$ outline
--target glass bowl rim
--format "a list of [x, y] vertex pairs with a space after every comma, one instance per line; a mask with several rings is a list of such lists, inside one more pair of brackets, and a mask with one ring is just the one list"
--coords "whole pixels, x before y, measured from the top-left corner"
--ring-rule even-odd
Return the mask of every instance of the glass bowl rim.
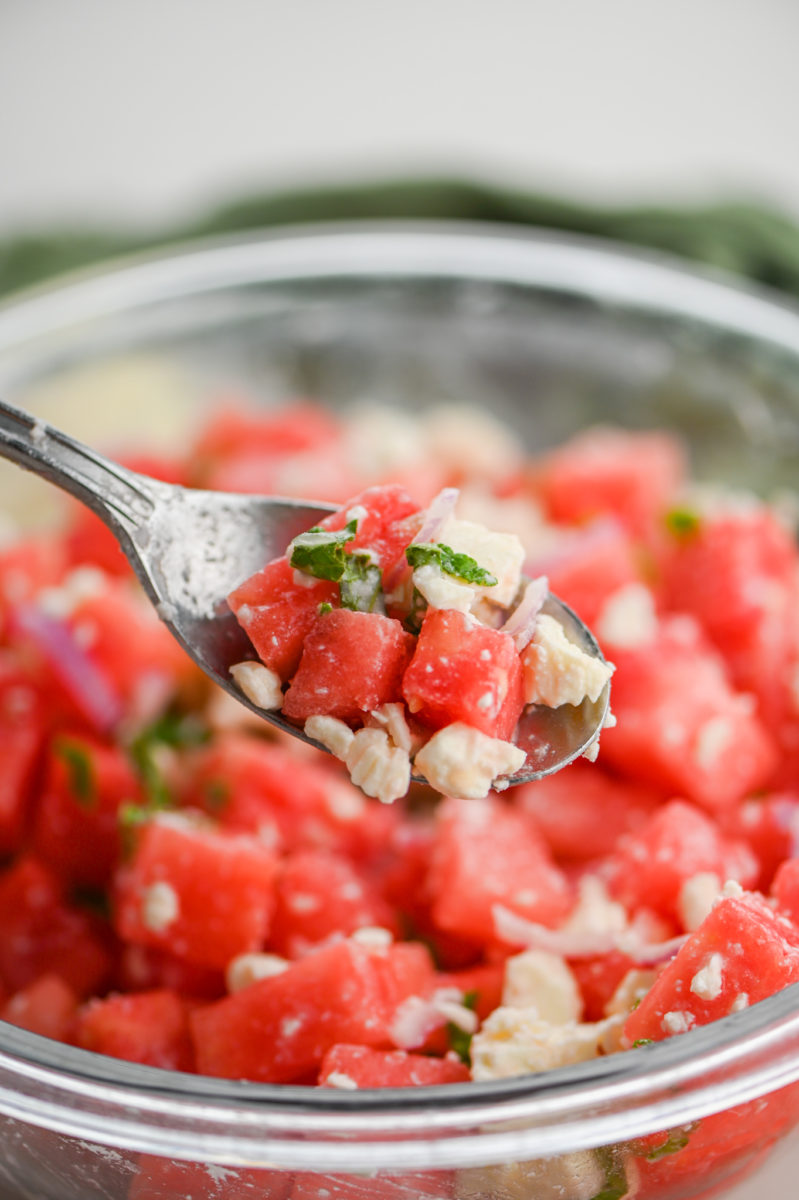
[[[420, 1089], [365, 1090], [355, 1093], [183, 1075], [106, 1058], [0, 1023], [0, 1112], [42, 1127], [128, 1149], [181, 1155], [224, 1164], [245, 1160], [251, 1165], [309, 1165], [326, 1170], [462, 1166], [559, 1153], [645, 1135], [750, 1100], [799, 1079], [799, 983], [726, 1019], [648, 1047], [541, 1074], [496, 1081]], [[595, 239], [474, 223], [346, 222], [204, 241], [125, 259], [11, 296], [0, 307], [0, 370], [22, 348], [26, 360], [47, 337], [108, 317], [235, 287], [330, 279], [483, 281], [568, 294], [649, 313], [692, 319], [719, 332], [743, 336], [799, 359], [799, 309], [766, 291], [715, 271], [697, 270], [669, 257]]]

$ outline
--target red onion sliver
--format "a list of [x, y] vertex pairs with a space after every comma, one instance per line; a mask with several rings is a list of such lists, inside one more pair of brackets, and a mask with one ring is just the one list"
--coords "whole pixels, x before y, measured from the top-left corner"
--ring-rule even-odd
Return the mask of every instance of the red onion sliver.
[[89, 657], [78, 643], [67, 625], [46, 615], [34, 607], [14, 610], [13, 620], [16, 627], [32, 641], [81, 713], [99, 733], [108, 733], [118, 725], [124, 715], [121, 701], [112, 683], [101, 669]]
[[549, 586], [547, 577], [542, 575], [528, 582], [525, 588], [521, 601], [511, 613], [502, 627], [502, 631], [512, 636], [517, 649], [520, 652], [528, 645], [533, 636], [537, 617], [548, 595]]
[[428, 507], [426, 516], [421, 529], [414, 539], [414, 544], [419, 544], [432, 542], [444, 523], [453, 514], [459, 495], [459, 489], [452, 487], [446, 487], [435, 496]]
[[522, 917], [501, 905], [494, 905], [493, 912], [495, 932], [501, 940], [528, 948], [544, 950], [567, 959], [602, 957], [615, 949], [627, 955], [641, 966], [653, 966], [669, 960], [679, 949], [688, 935], [682, 935], [660, 943], [644, 943], [634, 930], [606, 933], [587, 932], [582, 933], [551, 929]]

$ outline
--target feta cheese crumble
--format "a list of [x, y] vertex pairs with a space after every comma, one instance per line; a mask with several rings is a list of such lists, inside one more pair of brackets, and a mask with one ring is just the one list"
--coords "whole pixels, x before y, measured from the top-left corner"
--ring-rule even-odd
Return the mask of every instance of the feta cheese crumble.
[[532, 639], [522, 654], [525, 704], [535, 703], [555, 707], [565, 704], [579, 705], [586, 697], [595, 702], [613, 674], [613, 666], [585, 652], [568, 638], [562, 626], [556, 619], [545, 613], [539, 613]]
[[232, 665], [229, 670], [236, 684], [248, 699], [256, 706], [266, 711], [275, 711], [281, 708], [283, 701], [283, 695], [280, 677], [272, 670], [261, 663], [246, 661]]
[[415, 764], [431, 786], [450, 796], [474, 799], [485, 798], [499, 776], [510, 774], [522, 767], [526, 758], [525, 752], [512, 743], [491, 737], [472, 727], [457, 721], [436, 732], [416, 755]]
[[141, 900], [141, 915], [142, 921], [146, 928], [155, 933], [161, 933], [168, 929], [179, 916], [180, 909], [179, 898], [173, 887], [165, 881], [157, 881], [144, 889]]

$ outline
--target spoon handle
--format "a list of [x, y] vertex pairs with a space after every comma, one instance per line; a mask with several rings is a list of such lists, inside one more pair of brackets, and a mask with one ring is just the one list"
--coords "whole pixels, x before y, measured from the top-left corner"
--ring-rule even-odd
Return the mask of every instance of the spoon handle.
[[145, 478], [112, 461], [43, 421], [0, 400], [0, 456], [5, 457], [65, 490], [87, 505], [115, 532], [130, 536], [150, 518], [157, 500], [148, 487]]

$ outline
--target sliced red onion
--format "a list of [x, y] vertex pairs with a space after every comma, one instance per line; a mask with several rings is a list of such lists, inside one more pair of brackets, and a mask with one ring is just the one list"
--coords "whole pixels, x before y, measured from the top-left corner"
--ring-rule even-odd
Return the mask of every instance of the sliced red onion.
[[81, 713], [98, 732], [108, 733], [118, 725], [124, 715], [122, 703], [113, 685], [101, 668], [94, 663], [78, 643], [70, 628], [63, 622], [48, 616], [33, 606], [15, 609], [12, 620], [17, 629], [32, 641]]
[[446, 520], [453, 514], [459, 495], [459, 489], [452, 487], [448, 487], [439, 492], [429, 504], [422, 527], [414, 539], [414, 544], [420, 544], [434, 541]]
[[495, 932], [502, 941], [534, 949], [541, 949], [567, 959], [600, 957], [616, 950], [626, 954], [640, 966], [655, 966], [667, 961], [679, 950], [688, 935], [683, 935], [658, 943], [647, 943], [632, 929], [620, 932], [575, 932], [562, 929], [554, 930], [522, 917], [501, 905], [494, 905], [493, 912]]
[[534, 634], [537, 617], [548, 595], [549, 587], [547, 576], [542, 575], [528, 582], [525, 588], [521, 601], [511, 613], [502, 627], [502, 631], [512, 637], [519, 653], [528, 645]]

